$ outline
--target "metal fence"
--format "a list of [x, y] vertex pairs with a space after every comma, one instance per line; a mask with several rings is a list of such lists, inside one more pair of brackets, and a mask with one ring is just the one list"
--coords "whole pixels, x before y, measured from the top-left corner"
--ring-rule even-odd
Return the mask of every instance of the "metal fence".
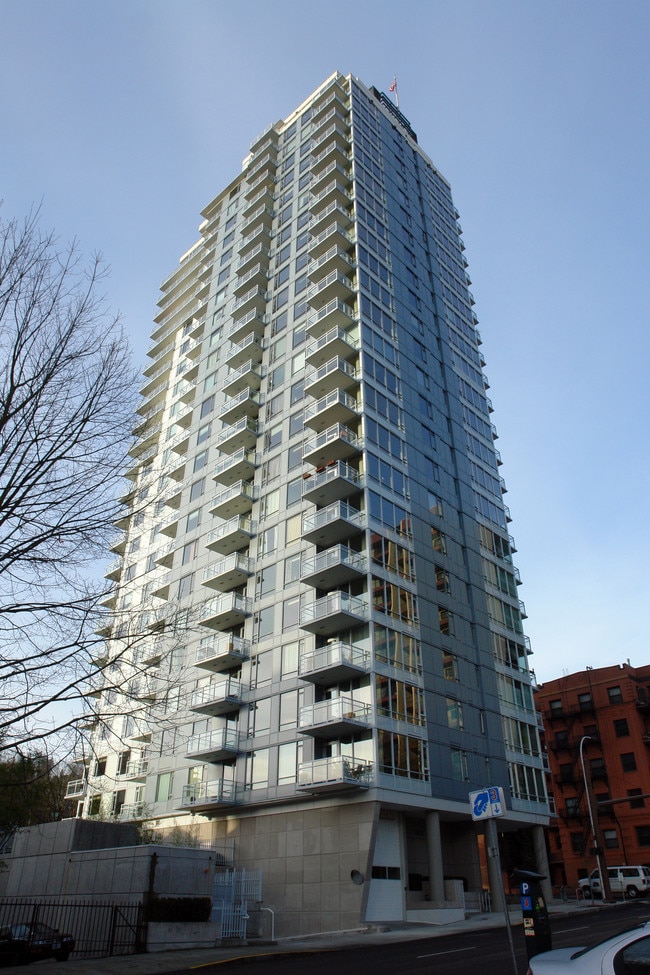
[[50, 899], [18, 899], [0, 898], [0, 928], [17, 923], [37, 922], [46, 924], [62, 933], [71, 934], [75, 941], [74, 958], [87, 958], [146, 952], [146, 926], [141, 903], [124, 903], [70, 900], [66, 898]]

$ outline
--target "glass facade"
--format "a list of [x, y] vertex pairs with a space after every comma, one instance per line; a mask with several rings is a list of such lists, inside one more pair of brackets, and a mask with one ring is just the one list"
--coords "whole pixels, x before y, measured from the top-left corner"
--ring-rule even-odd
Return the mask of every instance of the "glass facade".
[[[286, 120], [271, 126], [254, 141], [240, 173], [204, 210], [199, 240], [163, 284], [142, 391], [142, 400], [112, 574], [115, 584], [106, 652], [113, 662], [95, 691], [105, 770], [92, 780], [83, 813], [96, 816], [101, 783], [120, 784], [119, 816], [183, 823], [190, 812], [213, 818], [252, 806], [338, 795], [342, 802], [367, 797], [403, 808], [440, 808], [469, 818], [468, 789], [502, 785], [520, 822], [541, 822], [547, 808], [526, 638], [498, 452], [458, 217], [448, 184], [418, 145], [415, 132], [387, 98], [352, 77], [333, 76]], [[120, 770], [117, 758], [128, 746], [130, 761]]]

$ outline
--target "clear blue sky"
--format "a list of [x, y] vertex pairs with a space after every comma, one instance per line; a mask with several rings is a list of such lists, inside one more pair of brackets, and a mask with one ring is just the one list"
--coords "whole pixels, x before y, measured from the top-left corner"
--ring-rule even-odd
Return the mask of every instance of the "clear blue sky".
[[532, 663], [541, 682], [589, 666], [649, 663], [648, 620], [649, 478], [648, 415], [650, 349], [647, 293], [649, 190], [650, 3], [646, 0], [297, 0], [55, 0], [0, 0], [0, 191], [6, 216], [20, 215], [42, 200], [43, 223], [66, 240], [76, 236], [87, 254], [101, 249], [113, 272], [106, 288], [111, 305], [121, 310], [138, 362], [143, 364], [159, 284], [197, 235], [200, 210], [238, 170], [252, 138], [271, 122], [283, 117], [336, 68], [386, 91], [397, 71], [401, 107], [427, 153], [451, 182], [464, 232], [507, 485], [532, 645]]

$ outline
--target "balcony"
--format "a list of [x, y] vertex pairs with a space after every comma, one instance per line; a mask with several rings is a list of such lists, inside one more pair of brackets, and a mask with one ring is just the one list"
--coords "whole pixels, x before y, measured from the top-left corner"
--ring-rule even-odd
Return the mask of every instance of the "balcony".
[[314, 175], [321, 172], [332, 163], [336, 163], [344, 168], [348, 168], [352, 161], [351, 153], [349, 152], [345, 143], [341, 143], [337, 140], [333, 140], [323, 147], [315, 146], [312, 155], [312, 163], [311, 170]]
[[340, 756], [334, 756], [303, 763], [298, 766], [297, 789], [302, 792], [317, 794], [324, 794], [332, 792], [353, 791], [360, 789], [366, 789], [374, 784], [374, 770], [372, 764]]
[[317, 235], [312, 234], [312, 238], [309, 244], [309, 256], [313, 259], [317, 259], [321, 257], [331, 248], [336, 247], [348, 252], [353, 249], [355, 240], [354, 235], [336, 222]]
[[257, 231], [262, 227], [266, 230], [270, 232], [275, 214], [273, 209], [266, 205], [262, 204], [246, 217], [242, 226], [242, 237], [248, 237]]
[[351, 185], [353, 180], [351, 166], [343, 166], [334, 161], [320, 170], [317, 174], [313, 175], [310, 185], [310, 189], [314, 195], [318, 194], [324, 189], [335, 179], [347, 187]]
[[178, 512], [176, 512], [162, 521], [159, 530], [161, 534], [164, 534], [175, 539], [176, 536], [180, 519]]
[[351, 303], [354, 299], [356, 285], [353, 279], [338, 271], [334, 270], [308, 290], [307, 299], [312, 308], [319, 309], [331, 302], [338, 300]]
[[242, 663], [250, 658], [250, 642], [234, 635], [224, 635], [208, 640], [203, 640], [197, 649], [194, 662], [195, 666], [217, 673], [239, 667]]
[[348, 132], [350, 128], [349, 110], [331, 101], [327, 111], [318, 112], [317, 121], [312, 123], [312, 139], [317, 143], [333, 124]]
[[65, 797], [66, 799], [70, 798], [81, 797], [85, 794], [86, 784], [86, 779], [84, 778], [72, 780], [67, 783]]
[[343, 460], [361, 452], [363, 448], [363, 441], [354, 434], [348, 427], [339, 423], [328, 428], [305, 442], [303, 450], [303, 459], [305, 463], [310, 463], [317, 467], [322, 466], [331, 461]]
[[310, 204], [310, 209], [313, 214], [318, 214], [332, 204], [337, 204], [344, 209], [346, 209], [352, 206], [352, 198], [347, 185], [334, 178], [322, 189], [317, 193], [312, 189], [314, 195]]
[[211, 502], [209, 508], [211, 514], [224, 519], [230, 519], [238, 515], [249, 514], [256, 499], [256, 490], [249, 482], [239, 481], [218, 493]]
[[334, 389], [326, 396], [306, 407], [304, 413], [304, 421], [305, 425], [318, 432], [322, 431], [336, 424], [348, 422], [358, 417], [359, 411], [355, 398], [339, 389]]
[[344, 462], [340, 461], [327, 465], [324, 469], [320, 469], [314, 474], [304, 475], [303, 484], [303, 499], [322, 507], [328, 506], [336, 501], [349, 497], [362, 489], [365, 481], [356, 469]]
[[233, 369], [238, 368], [246, 362], [250, 360], [258, 363], [262, 361], [264, 353], [264, 341], [253, 332], [252, 332], [239, 344], [233, 345], [226, 353], [225, 360], [228, 366]]
[[203, 572], [202, 585], [225, 592], [243, 586], [246, 581], [254, 572], [254, 561], [240, 553], [236, 552], [206, 567]]
[[205, 546], [212, 551], [216, 551], [223, 555], [228, 555], [247, 547], [256, 531], [256, 523], [249, 519], [237, 516], [209, 533]]
[[366, 649], [354, 645], [336, 641], [310, 651], [304, 651], [300, 654], [298, 672], [300, 678], [311, 683], [327, 686], [334, 685], [341, 681], [349, 681], [369, 672], [371, 660], [370, 652]]
[[145, 818], [145, 802], [135, 802], [133, 803], [125, 803], [121, 808], [118, 817], [120, 821], [139, 821]]
[[261, 462], [260, 456], [253, 451], [243, 449], [221, 460], [216, 464], [213, 475], [214, 480], [225, 485], [232, 485], [238, 481], [250, 480], [254, 475], [255, 471]]
[[148, 773], [149, 763], [147, 759], [141, 759], [139, 760], [129, 761], [123, 774], [123, 778], [132, 781], [145, 781]]
[[228, 678], [199, 688], [192, 693], [190, 703], [190, 710], [196, 712], [213, 716], [217, 716], [238, 711], [242, 703], [242, 693], [243, 687], [240, 681], [234, 678]]
[[123, 561], [122, 557], [118, 557], [118, 558], [109, 563], [105, 571], [104, 576], [106, 578], [113, 581], [119, 581], [121, 577], [123, 565]]
[[[244, 295], [253, 286], [257, 286], [266, 290], [268, 285], [269, 275], [268, 266], [257, 263], [252, 266], [242, 275], [238, 278], [234, 288], [234, 294], [238, 298]], [[258, 246], [260, 250], [265, 250], [260, 244]]]
[[222, 386], [222, 390], [226, 396], [234, 396], [247, 387], [258, 392], [262, 382], [262, 372], [260, 366], [252, 361], [248, 361], [238, 369], [228, 375]]
[[349, 736], [359, 732], [368, 730], [372, 720], [372, 709], [369, 704], [350, 698], [339, 697], [300, 708], [298, 718], [298, 731], [315, 737], [330, 739]]
[[[345, 302], [335, 298], [319, 310], [317, 314], [308, 319], [307, 332], [310, 337], [320, 340], [337, 329], [348, 328], [354, 323], [354, 308]], [[341, 354], [349, 358], [349, 348], [345, 347]], [[359, 344], [355, 343], [355, 350]], [[353, 341], [350, 337], [349, 342]]]
[[186, 757], [206, 762], [212, 762], [225, 761], [235, 758], [239, 751], [239, 738], [237, 733], [229, 729], [223, 728], [211, 732], [190, 736], [187, 745]]
[[225, 453], [230, 454], [242, 449], [250, 449], [255, 446], [260, 431], [256, 420], [244, 415], [241, 420], [221, 432], [218, 437], [216, 445], [219, 450]]
[[351, 365], [340, 357], [335, 357], [324, 365], [307, 373], [305, 377], [305, 392], [315, 398], [320, 399], [334, 389], [348, 390], [358, 382], [357, 370]]
[[349, 256], [343, 248], [334, 246], [328, 249], [319, 259], [312, 259], [308, 267], [308, 276], [311, 281], [316, 282], [320, 282], [330, 274], [334, 272], [338, 272], [344, 275], [350, 275], [356, 267], [354, 260]]
[[245, 274], [247, 270], [257, 263], [268, 268], [271, 256], [271, 251], [262, 244], [258, 245], [241, 258], [236, 266], [236, 270], [238, 274]]
[[309, 230], [313, 237], [316, 237], [330, 228], [332, 224], [335, 224], [344, 232], [348, 231], [354, 222], [354, 217], [351, 209], [347, 209], [334, 202], [322, 210], [319, 214], [315, 215], [309, 225]]
[[219, 630], [225, 630], [241, 625], [252, 612], [252, 600], [238, 593], [228, 593], [206, 603], [200, 608], [199, 619], [200, 625]]
[[239, 342], [252, 332], [259, 336], [263, 335], [268, 323], [265, 315], [253, 309], [246, 315], [233, 323], [226, 336], [230, 340], [234, 342]]
[[187, 785], [183, 787], [180, 809], [207, 814], [212, 809], [225, 806], [235, 805], [237, 801], [237, 785], [233, 782], [220, 779], [215, 782]]
[[268, 298], [266, 290], [258, 286], [254, 286], [247, 292], [236, 300], [233, 306], [231, 314], [234, 319], [240, 319], [254, 309], [259, 314], [264, 312]]
[[317, 511], [304, 515], [302, 521], [302, 536], [304, 540], [323, 547], [329, 547], [364, 531], [366, 526], [366, 518], [365, 513], [353, 507], [344, 501], [337, 501]]
[[347, 593], [335, 591], [302, 607], [300, 613], [300, 627], [318, 635], [329, 635], [357, 626], [369, 620], [369, 610], [368, 603], [363, 599], [351, 596]]
[[336, 146], [345, 151], [349, 144], [350, 139], [347, 120], [336, 118], [331, 121], [330, 125], [323, 129], [319, 129], [320, 135], [313, 145], [312, 151], [314, 156], [314, 161], [321, 159], [323, 154], [332, 146]]
[[219, 417], [224, 423], [231, 424], [235, 423], [243, 417], [257, 418], [261, 404], [260, 395], [247, 387], [223, 405], [219, 413]]
[[242, 237], [238, 252], [241, 258], [260, 245], [266, 248], [270, 246], [272, 237], [271, 232], [271, 228], [261, 222], [249, 235]]
[[245, 219], [251, 216], [260, 206], [265, 205], [272, 209], [275, 201], [272, 185], [262, 185], [246, 201], [242, 209], [242, 214]]
[[301, 563], [301, 582], [317, 589], [328, 590], [342, 585], [365, 574], [368, 570], [367, 561], [365, 554], [355, 551], [344, 545], [336, 545], [313, 556], [303, 556]]
[[332, 358], [337, 357], [347, 360], [354, 358], [358, 354], [359, 342], [351, 334], [340, 327], [335, 326], [319, 336], [307, 346], [305, 357], [306, 363], [316, 368], [320, 367], [329, 362]]

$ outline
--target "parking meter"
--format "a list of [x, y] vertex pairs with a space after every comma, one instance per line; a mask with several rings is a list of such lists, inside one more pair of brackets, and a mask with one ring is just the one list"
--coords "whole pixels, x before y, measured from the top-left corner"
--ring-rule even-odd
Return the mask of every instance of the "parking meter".
[[512, 876], [520, 888], [523, 928], [528, 959], [539, 953], [551, 950], [552, 942], [548, 911], [542, 892], [540, 881], [546, 879], [544, 875], [532, 871], [520, 870], [515, 870]]

